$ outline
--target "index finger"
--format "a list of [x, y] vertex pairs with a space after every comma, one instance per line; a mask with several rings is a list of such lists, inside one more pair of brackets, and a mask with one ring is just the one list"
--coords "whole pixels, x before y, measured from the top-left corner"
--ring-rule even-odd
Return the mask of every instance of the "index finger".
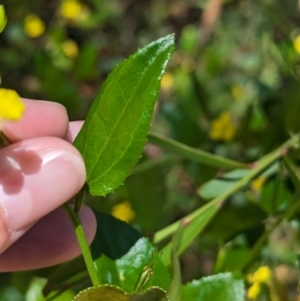
[[11, 142], [15, 142], [36, 137], [51, 136], [62, 138], [66, 135], [68, 128], [68, 116], [65, 107], [58, 103], [47, 101], [35, 100], [27, 99], [23, 99], [26, 107], [23, 117], [17, 122], [13, 122], [3, 121], [2, 130], [5, 135]]

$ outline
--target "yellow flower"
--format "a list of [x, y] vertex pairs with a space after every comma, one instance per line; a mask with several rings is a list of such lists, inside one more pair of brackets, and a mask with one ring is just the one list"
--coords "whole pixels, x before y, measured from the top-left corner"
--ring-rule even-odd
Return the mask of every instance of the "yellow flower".
[[255, 192], [259, 192], [261, 191], [264, 184], [266, 180], [267, 179], [263, 177], [259, 177], [255, 179], [251, 182], [251, 186], [252, 190], [257, 191]]
[[76, 58], [78, 55], [79, 51], [77, 43], [73, 40], [72, 39], [68, 39], [62, 43], [62, 49], [65, 55], [70, 58]]
[[232, 95], [235, 100], [239, 100], [243, 97], [244, 93], [244, 87], [243, 87], [240, 85], [232, 85], [231, 87], [231, 91]]
[[298, 35], [293, 41], [293, 45], [295, 50], [299, 55], [300, 53], [300, 35]]
[[249, 300], [255, 300], [258, 296], [261, 290], [261, 286], [259, 282], [255, 282], [255, 283], [251, 285], [247, 292], [247, 296]]
[[233, 140], [234, 137], [236, 133], [236, 128], [232, 121], [230, 116], [228, 113], [224, 112], [216, 119], [212, 121], [210, 130], [209, 134], [211, 139], [214, 140], [222, 140], [227, 142]]
[[247, 295], [249, 300], [255, 300], [258, 296], [261, 290], [261, 284], [266, 283], [270, 280], [271, 276], [271, 271], [269, 267], [267, 266], [262, 266], [258, 268], [253, 274], [247, 275], [247, 281], [252, 284], [248, 290]]
[[59, 14], [64, 18], [68, 20], [75, 20], [79, 18], [82, 11], [82, 5], [79, 1], [75, 0], [63, 0], [60, 6], [59, 10]]
[[135, 217], [135, 213], [132, 208], [130, 202], [126, 201], [124, 201], [122, 202], [117, 204], [113, 206], [111, 214], [115, 217], [128, 223], [132, 222], [133, 221]]
[[271, 271], [269, 267], [267, 266], [261, 266], [254, 272], [253, 277], [253, 281], [255, 282], [266, 283], [271, 277]]
[[[13, 90], [0, 88], [0, 120], [2, 119], [6, 119], [10, 121], [15, 121], [19, 120], [22, 116], [24, 112], [25, 108], [25, 106], [17, 92]], [[1, 128], [1, 123], [0, 125], [0, 130]]]
[[161, 88], [163, 91], [167, 91], [171, 90], [174, 84], [174, 82], [172, 74], [168, 72], [166, 72], [163, 76], [161, 82]]
[[3, 5], [0, 5], [0, 34], [4, 29], [6, 25], [7, 21], [7, 20], [4, 7]]
[[24, 30], [26, 35], [32, 38], [36, 38], [42, 35], [45, 31], [45, 24], [38, 16], [34, 14], [29, 14], [31, 15], [27, 15], [24, 22]]

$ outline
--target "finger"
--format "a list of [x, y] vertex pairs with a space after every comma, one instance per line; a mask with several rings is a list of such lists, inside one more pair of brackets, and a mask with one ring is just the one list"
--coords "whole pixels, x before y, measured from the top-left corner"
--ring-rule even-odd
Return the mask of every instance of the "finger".
[[[27, 270], [36, 269], [61, 263], [74, 258], [80, 254], [80, 250], [74, 231], [73, 227], [66, 213], [62, 208], [58, 208], [38, 222], [21, 238], [1, 255], [0, 256], [0, 272]], [[88, 208], [84, 207], [80, 215], [84, 228], [87, 240], [90, 244], [94, 237], [96, 230], [96, 220], [92, 211]]]
[[79, 191], [85, 181], [85, 167], [81, 156], [77, 150], [69, 143], [59, 138], [51, 137], [40, 137], [19, 142], [0, 149], [0, 253], [18, 239], [27, 229], [32, 224], [68, 200]]
[[20, 121], [14, 122], [9, 122], [7, 121], [3, 122], [3, 131], [9, 140], [13, 142], [19, 141], [35, 137], [49, 136], [60, 137], [64, 137], [67, 131], [68, 127], [68, 116], [65, 108], [60, 104], [53, 102], [24, 99], [23, 98], [26, 108], [23, 116]]
[[73, 121], [69, 123], [69, 125], [66, 136], [65, 137], [66, 141], [73, 143], [76, 137], [83, 125], [84, 121]]

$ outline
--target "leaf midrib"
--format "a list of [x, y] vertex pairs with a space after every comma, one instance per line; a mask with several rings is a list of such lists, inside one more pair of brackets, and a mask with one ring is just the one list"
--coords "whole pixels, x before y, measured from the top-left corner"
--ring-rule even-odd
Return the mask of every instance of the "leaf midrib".
[[[111, 165], [111, 167], [106, 170], [106, 171], [95, 178], [94, 178], [92, 182], [97, 180], [102, 177], [110, 171], [124, 156], [124, 155], [128, 149], [130, 147], [131, 143], [128, 143], [128, 145], [126, 149], [124, 151], [122, 156]], [[133, 132], [132, 130], [131, 136], [135, 136], [134, 135], [140, 124], [140, 121], [139, 123], [135, 128]], [[149, 86], [150, 86], [154, 80], [154, 78], [150, 81]], [[145, 139], [146, 141], [146, 136]]]
[[[130, 97], [128, 101], [123, 108], [119, 117], [115, 123], [112, 129], [99, 153], [98, 157], [99, 159], [101, 155], [106, 147], [116, 128], [119, 124], [120, 120], [123, 116], [128, 106], [136, 92], [136, 91], [140, 85], [143, 79], [143, 76], [141, 76], [141, 78], [139, 82], [136, 86]], [[123, 67], [120, 71], [120, 72], [116, 80], [119, 79], [125, 70], [126, 68]], [[94, 165], [89, 175], [88, 176], [89, 179], [93, 173], [95, 169], [97, 164], [94, 164]], [[126, 97], [125, 96], [123, 90], [124, 89], [120, 89], [121, 92], [124, 96], [122, 97]], [[102, 97], [101, 97], [98, 102], [98, 104], [97, 109], [99, 105]], [[103, 96], [109, 85], [108, 85], [105, 90], [102, 94]], [[103, 175], [103, 172], [101, 175], [95, 178], [96, 179], [97, 179]], [[131, 66], [133, 62], [133, 57], [131, 63], [130, 61], [130, 66]], [[148, 69], [149, 65], [149, 61], [148, 64], [146, 68], [143, 69]], [[92, 117], [93, 119], [96, 112], [96, 109], [95, 112]], [[106, 172], [109, 170], [110, 170], [109, 168]]]

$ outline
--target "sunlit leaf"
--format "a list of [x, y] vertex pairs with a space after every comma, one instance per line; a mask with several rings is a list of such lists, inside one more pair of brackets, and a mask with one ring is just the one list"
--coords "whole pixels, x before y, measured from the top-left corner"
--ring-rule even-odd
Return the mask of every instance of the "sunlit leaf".
[[231, 171], [216, 179], [209, 181], [202, 186], [198, 189], [197, 194], [201, 197], [206, 199], [210, 199], [216, 197], [220, 195], [233, 186], [238, 181], [250, 171], [246, 169], [237, 169], [232, 171]]
[[[144, 288], [152, 286], [158, 286], [166, 290], [168, 289], [171, 281], [170, 280], [167, 269], [163, 264], [158, 253], [147, 238], [140, 238], [135, 244], [124, 256], [114, 261], [114, 265], [108, 257], [101, 257], [94, 261], [101, 278], [105, 278], [101, 269], [104, 265], [107, 270], [105, 273], [110, 273], [115, 276], [110, 281], [111, 284], [117, 284], [127, 291], [134, 291], [140, 276], [143, 272], [145, 267], [151, 267], [152, 271], [152, 275], [145, 284]], [[117, 274], [118, 279], [115, 278]]]
[[210, 300], [227, 301], [243, 301], [246, 299], [244, 297], [245, 293], [243, 280], [231, 273], [223, 273], [203, 278], [200, 280], [195, 280], [183, 286], [182, 293], [182, 300], [187, 301], [206, 301]]
[[116, 67], [108, 77], [89, 111], [85, 122], [74, 143], [81, 153], [84, 159], [87, 171], [87, 181], [92, 195], [106, 195], [121, 185], [139, 159], [144, 148], [159, 88], [160, 80], [173, 48], [174, 38], [173, 34], [149, 44], [140, 50]]

